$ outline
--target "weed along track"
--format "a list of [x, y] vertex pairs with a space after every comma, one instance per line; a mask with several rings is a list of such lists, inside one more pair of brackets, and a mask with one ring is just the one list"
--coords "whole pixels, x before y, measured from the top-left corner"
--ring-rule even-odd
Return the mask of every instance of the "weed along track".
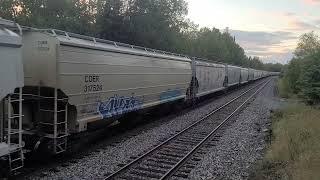
[[241, 108], [245, 105], [261, 91], [270, 81], [268, 78], [267, 80], [250, 89], [218, 108], [214, 110], [207, 115], [168, 139], [156, 147], [125, 165], [117, 171], [107, 177], [106, 180], [113, 179], [158, 179], [181, 178], [187, 178], [190, 172], [200, 160], [201, 155], [206, 153], [207, 149], [218, 144], [219, 138], [227, 125], [231, 122], [232, 117], [241, 110]]

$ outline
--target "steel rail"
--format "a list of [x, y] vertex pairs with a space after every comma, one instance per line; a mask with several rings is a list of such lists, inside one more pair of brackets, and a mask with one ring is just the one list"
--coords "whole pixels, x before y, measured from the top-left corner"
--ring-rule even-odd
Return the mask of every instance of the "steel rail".
[[262, 86], [257, 90], [248, 98], [239, 106], [226, 118], [213, 130], [200, 142], [186, 155], [164, 175], [160, 178], [160, 180], [167, 179], [171, 177], [184, 163], [185, 161], [189, 159], [189, 157], [197, 151], [208, 139], [224, 125], [230, 118], [234, 116], [235, 112], [236, 113], [250, 100], [266, 86], [271, 80], [270, 78], [263, 86]]
[[[197, 125], [201, 122], [205, 120], [214, 114], [227, 106], [243, 96], [251, 91], [257, 87], [265, 83], [265, 81], [261, 83], [260, 83], [257, 85], [242, 93], [238, 96], [234, 98], [228, 102], [221, 106], [217, 108], [203, 117], [199, 120], [195, 122], [178, 133], [169, 138], [152, 149], [142, 155], [138, 157], [115, 172], [111, 174], [107, 177], [106, 176], [105, 180], [113, 179], [116, 176], [123, 171], [124, 171], [134, 164], [140, 160], [144, 158], [158, 149], [172, 140], [188, 130]], [[270, 80], [264, 85], [265, 86]]]

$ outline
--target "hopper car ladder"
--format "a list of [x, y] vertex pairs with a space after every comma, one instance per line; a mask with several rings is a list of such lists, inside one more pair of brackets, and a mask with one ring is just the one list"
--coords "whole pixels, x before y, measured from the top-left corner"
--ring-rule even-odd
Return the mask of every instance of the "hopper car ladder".
[[[18, 88], [18, 92], [13, 94], [8, 95], [6, 99], [3, 102], [3, 113], [1, 134], [0, 149], [1, 155], [7, 156], [10, 173], [13, 174], [24, 166], [24, 155], [23, 150], [24, 144], [22, 140], [22, 135], [23, 131], [22, 126], [22, 120], [23, 116], [22, 111], [22, 101], [23, 103], [22, 94], [22, 88]], [[16, 109], [16, 111], [13, 111], [13, 105]], [[7, 106], [6, 103], [4, 103], [7, 102]]]
[[67, 149], [68, 126], [68, 116], [67, 118], [68, 110], [68, 99], [59, 97], [57, 89], [54, 89], [54, 97], [46, 96], [41, 96], [41, 87], [39, 87], [39, 102], [38, 106], [39, 108], [39, 112], [43, 115], [40, 120], [40, 124], [46, 134], [45, 137], [50, 139], [52, 143], [52, 150], [54, 154], [59, 154], [65, 152]]

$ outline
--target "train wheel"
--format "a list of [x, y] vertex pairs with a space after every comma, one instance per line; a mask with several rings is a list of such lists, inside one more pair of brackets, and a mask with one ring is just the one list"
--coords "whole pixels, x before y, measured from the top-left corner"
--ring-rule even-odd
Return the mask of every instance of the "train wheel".
[[0, 179], [5, 178], [3, 179], [9, 178], [10, 174], [10, 171], [8, 159], [7, 157], [1, 157], [0, 160]]

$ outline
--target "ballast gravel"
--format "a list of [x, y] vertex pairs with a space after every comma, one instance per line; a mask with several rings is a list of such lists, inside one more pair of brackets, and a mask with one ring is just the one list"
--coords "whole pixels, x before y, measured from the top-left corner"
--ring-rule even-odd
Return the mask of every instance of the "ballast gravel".
[[263, 158], [265, 148], [267, 144], [266, 139], [269, 135], [268, 131], [269, 131], [271, 122], [270, 119], [270, 111], [278, 108], [283, 104], [276, 95], [275, 90], [275, 79], [260, 92], [256, 99], [251, 102], [236, 118], [234, 123], [225, 131], [219, 142], [204, 156], [202, 161], [190, 172], [188, 179], [202, 180], [207, 179], [228, 179], [237, 180], [248, 179], [248, 178], [253, 167], [257, 161]]
[[[242, 89], [217, 99], [210, 103], [196, 109], [190, 111], [178, 117], [173, 118], [163, 123], [157, 124], [157, 122], [146, 125], [148, 128], [144, 126], [138, 127], [123, 134], [116, 137], [112, 137], [105, 140], [96, 145], [94, 145], [87, 150], [84, 155], [67, 160], [62, 163], [55, 163], [38, 169], [27, 175], [26, 179], [103, 179], [111, 173], [115, 171], [128, 162], [151, 149], [174, 134], [180, 131], [218, 107], [245, 91]], [[255, 144], [251, 139], [252, 136], [261, 136], [254, 131], [261, 124], [254, 126], [249, 122], [253, 122], [252, 117], [258, 118], [259, 114], [268, 111], [269, 107], [274, 107], [275, 102], [269, 98], [274, 95], [269, 92], [271, 88], [269, 86], [267, 93], [261, 93], [268, 96], [260, 100], [256, 100], [258, 109], [252, 108], [246, 117], [240, 117], [243, 119], [236, 122], [241, 124], [238, 130], [245, 131], [237, 134], [244, 135], [245, 141], [238, 137], [238, 143], [231, 143], [226, 140], [222, 140], [225, 144], [218, 149], [213, 151], [219, 151], [211, 153], [220, 153], [221, 157], [217, 159], [213, 159], [211, 165], [209, 155], [195, 171], [190, 174], [190, 179], [203, 179], [215, 177], [220, 177], [224, 176], [223, 171], [216, 176], [213, 172], [219, 169], [225, 169], [224, 166], [227, 161], [223, 160], [223, 154], [228, 152], [233, 153], [226, 156], [233, 159], [226, 158], [230, 164], [235, 164], [234, 171], [230, 170], [230, 173], [240, 172], [240, 169], [236, 168], [239, 164], [246, 166], [249, 158], [251, 163], [258, 158], [239, 154], [239, 153], [245, 150], [248, 144]], [[256, 149], [264, 147], [262, 139]], [[225, 134], [231, 136], [234, 130]], [[238, 177], [239, 173], [234, 175], [229, 178]], [[212, 158], [215, 158], [216, 154], [212, 154]], [[262, 125], [267, 121], [262, 120]], [[268, 113], [265, 113], [265, 117], [267, 117]], [[248, 125], [250, 130], [246, 130]], [[250, 131], [247, 135], [246, 131]], [[251, 155], [249, 151], [247, 155]], [[235, 161], [240, 163], [232, 163]], [[238, 146], [243, 148], [238, 149]], [[234, 149], [238, 151], [231, 151]], [[253, 84], [247, 86], [253, 86]], [[158, 122], [162, 120], [160, 118]], [[246, 160], [242, 162], [239, 161]]]

